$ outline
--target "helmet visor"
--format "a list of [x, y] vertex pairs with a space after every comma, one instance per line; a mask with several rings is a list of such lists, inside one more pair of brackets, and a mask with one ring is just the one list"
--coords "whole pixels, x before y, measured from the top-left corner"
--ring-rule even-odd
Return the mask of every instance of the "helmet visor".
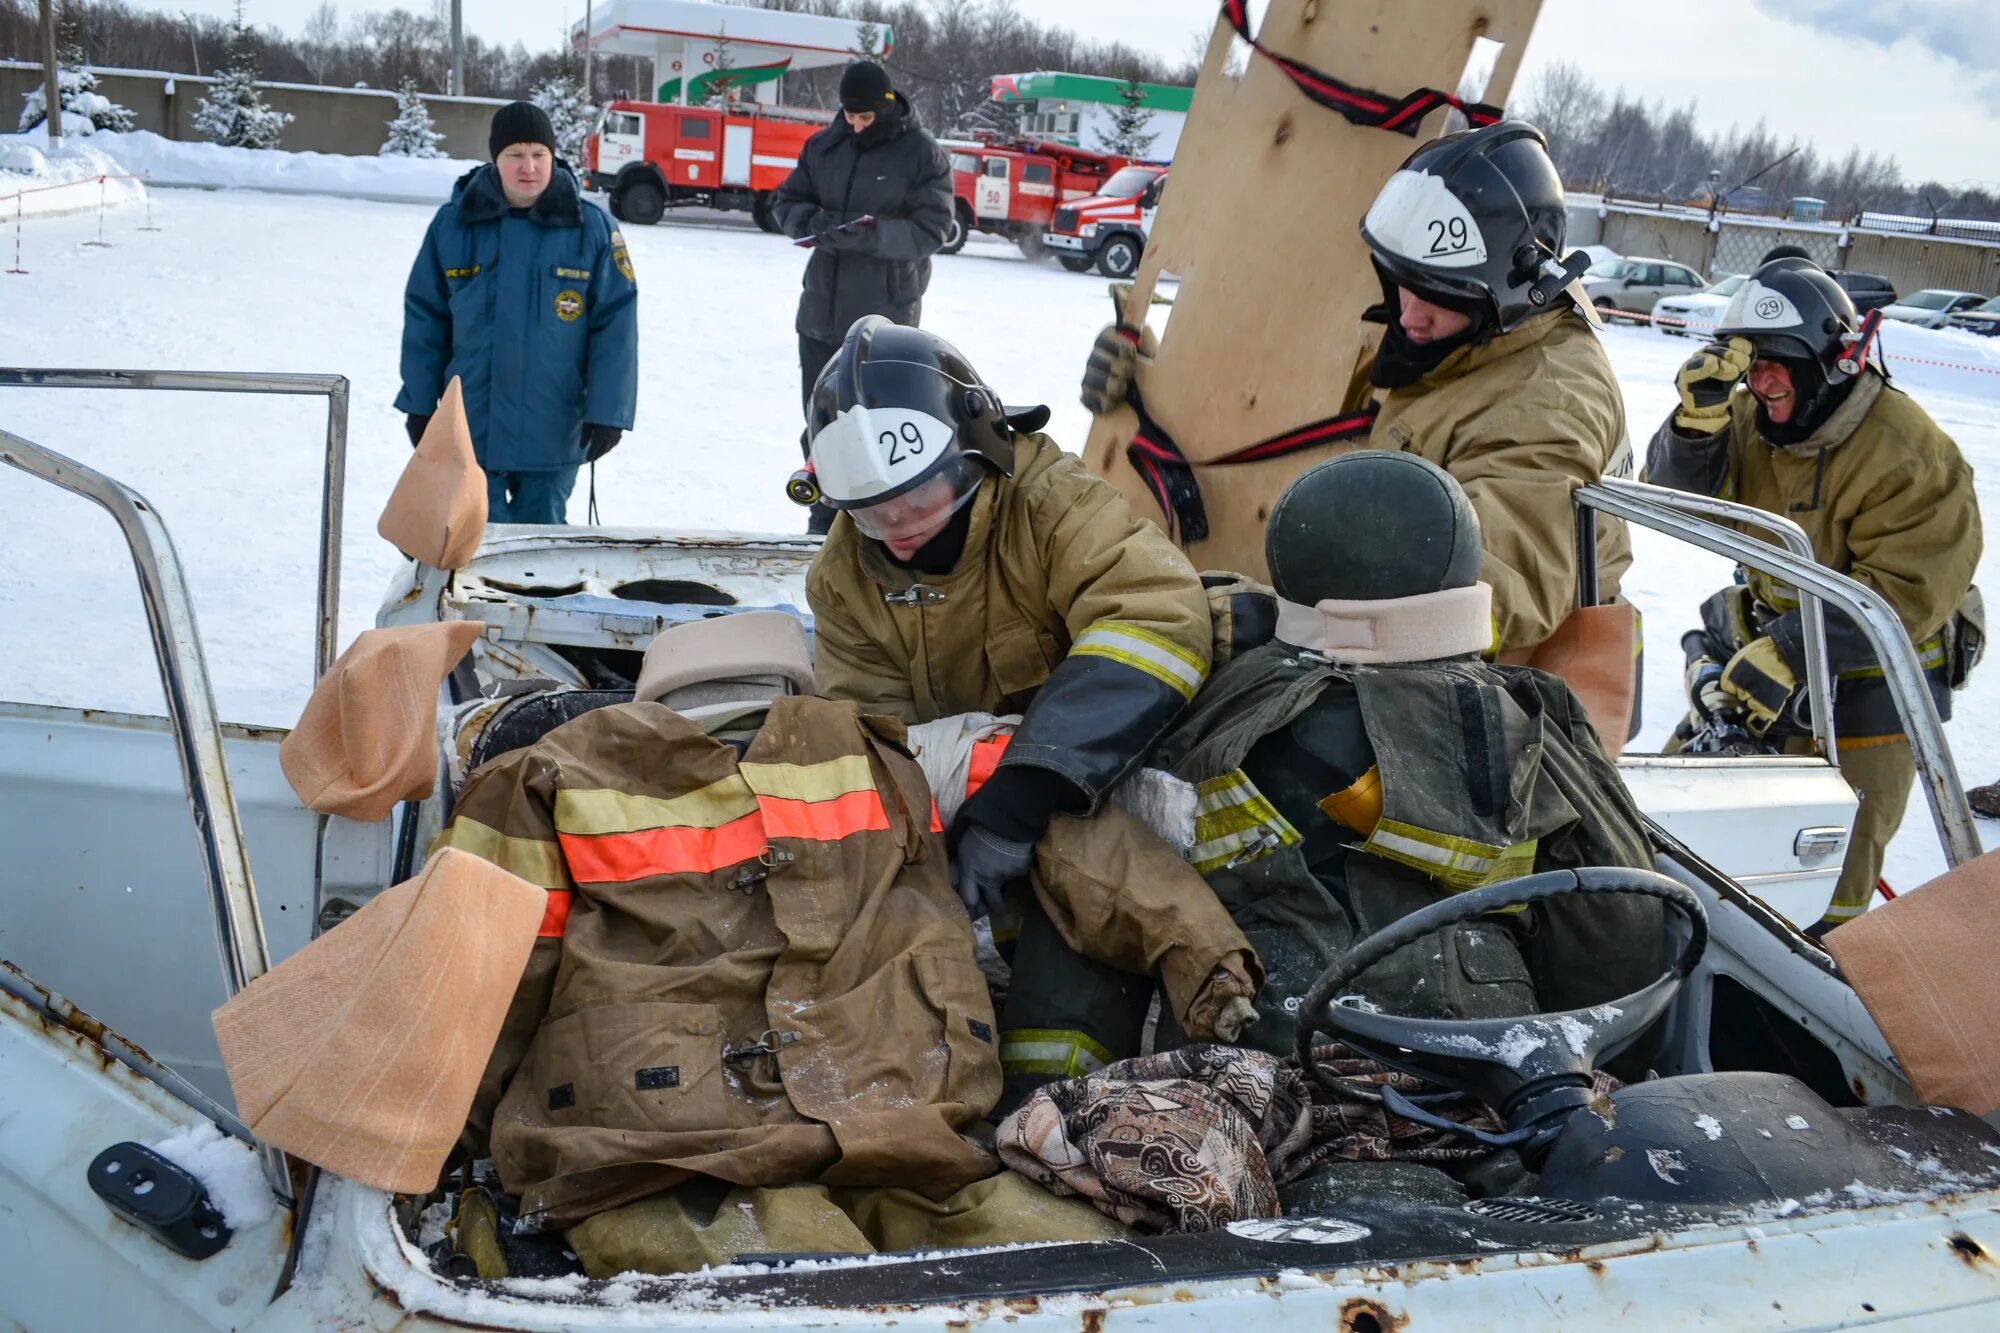
[[905, 544], [925, 540], [942, 530], [956, 513], [975, 496], [986, 471], [973, 457], [959, 453], [911, 488], [879, 502], [845, 508], [849, 516], [863, 535], [887, 543]]

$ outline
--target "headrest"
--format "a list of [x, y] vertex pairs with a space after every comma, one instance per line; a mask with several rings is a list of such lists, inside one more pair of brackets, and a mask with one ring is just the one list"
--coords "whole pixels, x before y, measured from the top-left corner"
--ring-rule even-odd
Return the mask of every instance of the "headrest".
[[[809, 643], [799, 619], [780, 611], [753, 611], [718, 616], [668, 627], [660, 632], [646, 651], [634, 695], [634, 702], [662, 702], [674, 707], [671, 695], [694, 686], [735, 681], [767, 682], [777, 694], [811, 694], [815, 688]], [[711, 691], [699, 702], [716, 702]]]
[[486, 478], [477, 461], [469, 432], [459, 378], [451, 379], [414, 452], [405, 467], [378, 522], [378, 533], [408, 556], [438, 569], [458, 569], [469, 563], [479, 548], [488, 516]]
[[281, 768], [303, 805], [315, 811], [367, 822], [386, 819], [398, 801], [423, 798], [436, 787], [438, 762], [437, 717], [439, 687], [484, 630], [480, 621], [451, 621], [364, 631], [345, 651], [316, 686], [297, 725], [279, 746]]

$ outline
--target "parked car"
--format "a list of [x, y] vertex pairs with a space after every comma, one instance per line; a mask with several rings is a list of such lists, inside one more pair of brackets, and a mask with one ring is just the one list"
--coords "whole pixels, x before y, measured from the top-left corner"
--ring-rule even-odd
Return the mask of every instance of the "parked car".
[[1730, 299], [1747, 280], [1746, 275], [1728, 275], [1699, 292], [1690, 295], [1660, 299], [1652, 311], [1657, 325], [1664, 334], [1705, 337], [1717, 327]]
[[1897, 291], [1887, 278], [1880, 275], [1849, 270], [1831, 270], [1830, 274], [1849, 296], [1860, 314], [1885, 307], [1897, 301]]
[[1616, 312], [1650, 316], [1661, 297], [1690, 295], [1707, 285], [1706, 279], [1692, 269], [1669, 260], [1643, 257], [1627, 257], [1597, 263], [1587, 270], [1583, 279], [1584, 289], [1599, 310], [1609, 316]]
[[1993, 297], [1977, 305], [1951, 314], [1947, 320], [1947, 327], [1988, 336], [2000, 336], [2000, 297]]
[[1928, 328], [1944, 328], [1951, 315], [1980, 305], [1986, 299], [1979, 293], [1948, 289], [1925, 289], [1882, 307], [1882, 316]]

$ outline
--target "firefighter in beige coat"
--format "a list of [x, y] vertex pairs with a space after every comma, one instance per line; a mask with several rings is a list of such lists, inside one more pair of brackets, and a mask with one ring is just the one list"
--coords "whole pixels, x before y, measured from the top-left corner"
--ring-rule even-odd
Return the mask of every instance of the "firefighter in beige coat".
[[[473, 1148], [487, 1125], [499, 1176], [527, 1213], [565, 1227], [701, 1176], [752, 1189], [815, 1182], [838, 1187], [912, 1189], [940, 1198], [992, 1174], [998, 1164], [971, 1134], [1001, 1093], [993, 1013], [963, 906], [950, 889], [933, 798], [897, 719], [867, 714], [859, 704], [791, 695], [693, 707], [718, 677], [811, 686], [803, 634], [792, 617], [768, 612], [674, 627], [656, 640], [634, 702], [595, 709], [484, 765], [470, 777], [439, 844], [478, 854], [549, 890], [549, 912], [473, 1111]], [[1220, 906], [1179, 892], [1193, 871], [1121, 810], [1108, 819], [1056, 821], [1032, 866], [1032, 884], [1085, 950], [1122, 968], [1159, 971], [1173, 1012], [1212, 1037], [1229, 1001], [1255, 991], [1256, 961]], [[728, 666], [728, 634], [777, 621], [793, 643]]]
[[[1574, 284], [1583, 260], [1564, 262], [1566, 220], [1564, 194], [1539, 131], [1518, 122], [1505, 122], [1425, 144], [1386, 183], [1361, 224], [1383, 287], [1384, 304], [1368, 314], [1386, 321], [1385, 332], [1369, 374], [1379, 407], [1364, 446], [1411, 452], [1441, 467], [1460, 483], [1480, 521], [1485, 581], [1493, 587], [1497, 651], [1521, 655], [1546, 641], [1578, 603], [1572, 495], [1578, 486], [1607, 476], [1630, 477], [1633, 462], [1620, 389]], [[1082, 399], [1095, 413], [1108, 410], [1125, 396], [1137, 350], [1129, 340], [1107, 329], [1093, 350]], [[1629, 538], [1621, 521], [1599, 522], [1599, 599], [1611, 600], [1630, 561]]]
[[[1659, 485], [1731, 499], [1783, 516], [1805, 529], [1819, 562], [1868, 586], [1894, 611], [1912, 641], [1940, 718], [1950, 718], [1951, 689], [1964, 682], [1984, 633], [1972, 577], [1984, 544], [1972, 472], [1953, 440], [1869, 358], [1852, 302], [1834, 280], [1808, 259], [1782, 258], [1761, 267], [1731, 300], [1712, 343], [1691, 357], [1677, 377], [1683, 404], [1653, 436], [1646, 478]], [[1703, 605], [1704, 628], [1686, 636], [1692, 713], [1682, 736], [1719, 718], [1737, 718], [1772, 745], [1810, 750], [1813, 734], [1802, 709], [1805, 663], [1803, 623], [1796, 590], [1747, 569], [1739, 581]], [[1848, 853], [1821, 931], [1864, 912], [1875, 891], [1888, 842], [1900, 825], [1914, 778], [1914, 762], [1895, 702], [1874, 652], [1858, 625], [1829, 610], [1825, 637], [1835, 682], [1834, 721], [1841, 772], [1862, 798]]]
[[[1035, 430], [1048, 414], [1009, 412], [960, 353], [934, 335], [871, 317], [857, 322], [817, 383], [809, 414], [812, 465], [826, 502], [841, 512], [807, 578], [821, 691], [917, 723], [967, 711], [1024, 715], [999, 766], [962, 811], [952, 831], [953, 881], [970, 912], [1005, 921], [1001, 890], [1023, 874], [1054, 815], [1090, 816], [1186, 706], [1208, 674], [1213, 631], [1207, 597], [1191, 564], [1157, 528], [1134, 518], [1120, 495]], [[1000, 1048], [1011, 1105], [1039, 1080], [1083, 1073], [1136, 1052], [1151, 985], [1075, 958], [1032, 903], [1026, 903]]]

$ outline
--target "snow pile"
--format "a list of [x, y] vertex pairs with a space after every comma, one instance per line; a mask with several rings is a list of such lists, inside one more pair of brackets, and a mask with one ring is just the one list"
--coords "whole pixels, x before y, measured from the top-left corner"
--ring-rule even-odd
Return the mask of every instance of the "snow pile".
[[232, 1231], [258, 1226], [272, 1215], [275, 1204], [256, 1151], [237, 1139], [222, 1134], [212, 1123], [204, 1121], [152, 1146], [153, 1150], [195, 1176], [207, 1190], [208, 1196]]
[[1931, 390], [1968, 396], [1992, 397], [2000, 394], [2000, 337], [1989, 337], [1954, 329], [1932, 330], [1899, 321], [1884, 320], [1877, 335], [1878, 347], [1896, 386], [1911, 393]]
[[91, 140], [125, 171], [146, 176], [154, 185], [247, 188], [293, 193], [333, 194], [392, 201], [443, 203], [457, 178], [481, 163], [463, 160], [398, 156], [367, 157], [231, 147], [215, 144], [169, 140], [145, 130], [126, 134], [100, 134]]
[[[133, 128], [133, 116], [129, 110], [96, 91], [97, 81], [95, 72], [66, 56], [57, 73], [59, 102], [62, 112], [61, 123], [64, 136], [88, 136], [100, 130], [123, 131]], [[25, 94], [17, 128], [25, 132], [40, 126], [46, 118], [45, 82]]]
[[112, 134], [100, 133], [87, 142], [66, 137], [52, 157], [47, 151], [46, 134], [40, 129], [17, 135], [0, 135], [0, 225], [11, 223], [17, 218], [46, 217], [141, 201], [145, 196], [145, 185], [137, 179], [100, 179], [133, 175], [102, 149]]

